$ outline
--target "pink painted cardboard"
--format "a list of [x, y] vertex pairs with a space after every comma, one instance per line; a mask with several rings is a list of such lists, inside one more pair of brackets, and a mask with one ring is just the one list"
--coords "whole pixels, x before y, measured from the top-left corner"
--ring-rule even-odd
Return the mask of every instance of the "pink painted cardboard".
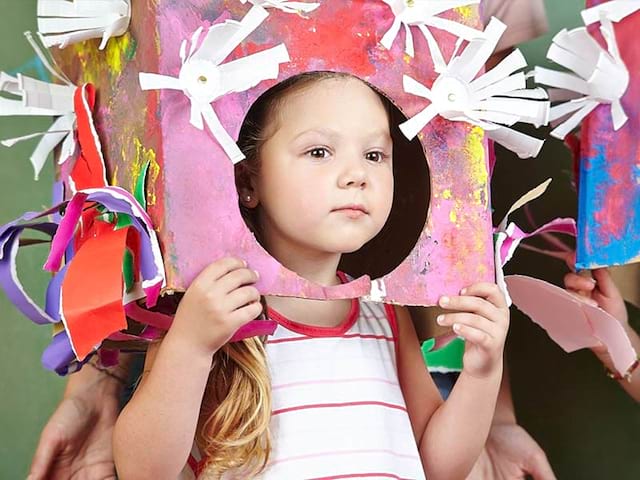
[[[179, 47], [196, 29], [230, 18], [240, 21], [252, 5], [235, 0], [135, 0], [129, 33], [110, 41], [104, 53], [97, 50], [97, 40], [55, 51], [59, 63], [75, 83], [93, 82], [99, 91], [96, 121], [112, 183], [132, 190], [145, 162], [151, 162], [147, 187], [148, 210], [158, 233], [164, 257], [167, 276], [166, 292], [185, 290], [201, 269], [221, 256], [233, 255], [246, 259], [251, 267], [260, 271], [259, 289], [266, 294], [315, 298], [351, 298], [370, 294], [373, 285], [367, 276], [337, 287], [325, 287], [310, 283], [283, 267], [258, 245], [240, 217], [232, 163], [208, 130], [201, 131], [189, 124], [190, 102], [181, 91], [141, 91], [137, 73], [150, 72], [177, 77], [181, 66]], [[451, 294], [474, 281], [493, 281], [494, 274], [487, 149], [487, 143], [481, 130], [460, 122], [450, 122], [436, 117], [418, 137], [427, 161], [431, 181], [399, 195], [414, 196], [431, 192], [426, 222], [414, 248], [396, 268], [373, 284], [380, 300], [407, 305], [433, 305], [442, 294]], [[404, 32], [400, 33], [389, 52], [378, 43], [393, 21], [392, 9], [382, 1], [360, 0], [323, 0], [319, 8], [303, 16], [270, 9], [270, 15], [226, 60], [230, 60], [285, 43], [292, 61], [281, 65], [278, 81], [266, 81], [245, 92], [226, 95], [212, 104], [226, 130], [236, 139], [244, 116], [254, 100], [271, 86], [291, 76], [308, 71], [327, 70], [351, 73], [386, 94], [408, 118], [426, 107], [421, 100], [402, 91], [402, 75], [407, 74], [429, 87], [436, 78], [425, 39], [414, 30], [416, 56], [412, 59], [404, 54]], [[475, 28], [481, 25], [476, 7], [460, 7], [442, 15]], [[456, 38], [450, 34], [432, 29], [447, 59], [452, 53]], [[396, 241], [383, 243], [377, 256], [394, 249]], [[400, 212], [407, 218], [425, 212]]]

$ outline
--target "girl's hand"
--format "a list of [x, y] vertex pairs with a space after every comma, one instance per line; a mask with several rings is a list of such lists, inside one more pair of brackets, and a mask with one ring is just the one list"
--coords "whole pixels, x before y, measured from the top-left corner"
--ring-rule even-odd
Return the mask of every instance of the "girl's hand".
[[499, 288], [496, 284], [484, 283], [476, 283], [467, 288], [462, 290], [460, 296], [441, 297], [439, 303], [442, 308], [455, 311], [457, 313], [448, 313], [438, 317], [437, 322], [441, 325], [453, 327], [454, 332], [466, 341], [465, 351], [463, 359], [464, 369], [467, 373], [477, 378], [485, 378], [502, 372], [503, 349], [509, 324], [509, 310], [503, 295]]
[[249, 269], [244, 261], [234, 258], [224, 258], [213, 263], [203, 270], [188, 288], [180, 303], [168, 335], [180, 335], [189, 342], [192, 347], [211, 355], [227, 342], [240, 327], [259, 316], [262, 311], [259, 292], [253, 285], [258, 279], [258, 273]]

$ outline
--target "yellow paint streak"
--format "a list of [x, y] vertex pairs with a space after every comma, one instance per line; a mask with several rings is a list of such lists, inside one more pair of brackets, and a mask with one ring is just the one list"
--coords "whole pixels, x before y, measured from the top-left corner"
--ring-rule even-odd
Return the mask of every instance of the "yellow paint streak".
[[451, 189], [445, 189], [442, 193], [442, 198], [446, 200], [448, 200], [452, 199], [452, 194]]
[[482, 129], [478, 127], [474, 127], [469, 134], [464, 148], [469, 162], [468, 166], [468, 170], [470, 182], [473, 187], [473, 201], [484, 208], [488, 207], [488, 186], [489, 174], [486, 160], [485, 158], [484, 133]]
[[462, 20], [467, 22], [472, 21], [476, 19], [478, 15], [478, 7], [469, 5], [470, 6], [464, 6], [458, 7], [454, 9], [460, 16]]
[[160, 172], [160, 168], [157, 162], [156, 154], [154, 150], [145, 148], [139, 138], [135, 137], [132, 139], [135, 150], [132, 158], [127, 158], [124, 145], [122, 151], [123, 157], [128, 161], [130, 177], [130, 191], [134, 191], [136, 183], [140, 175], [145, 164], [149, 162], [149, 167], [147, 175], [147, 187], [146, 196], [148, 205], [155, 205], [156, 201], [155, 184]]
[[111, 38], [107, 44], [106, 51], [105, 50], [106, 61], [110, 68], [112, 76], [119, 76], [122, 72], [126, 57], [131, 46], [131, 37], [129, 33], [115, 38]]
[[96, 55], [91, 52], [96, 50], [91, 48], [90, 42], [89, 41], [71, 45], [75, 51], [75, 55], [79, 60], [81, 67], [82, 83], [89, 83], [96, 84], [99, 74], [100, 62], [98, 60]]
[[457, 214], [455, 210], [456, 209], [452, 209], [449, 215], [450, 221], [455, 224], [457, 221]]

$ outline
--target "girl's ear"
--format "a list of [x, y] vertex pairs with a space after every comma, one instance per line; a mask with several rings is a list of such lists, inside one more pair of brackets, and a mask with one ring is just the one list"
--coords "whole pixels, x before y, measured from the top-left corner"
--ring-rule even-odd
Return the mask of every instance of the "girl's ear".
[[241, 205], [247, 208], [252, 209], [257, 207], [259, 203], [259, 199], [257, 191], [254, 185], [254, 180], [247, 168], [241, 163], [236, 165], [236, 185]]
[[257, 194], [253, 188], [243, 188], [239, 190], [240, 202], [244, 207], [252, 209], [258, 207], [259, 201]]

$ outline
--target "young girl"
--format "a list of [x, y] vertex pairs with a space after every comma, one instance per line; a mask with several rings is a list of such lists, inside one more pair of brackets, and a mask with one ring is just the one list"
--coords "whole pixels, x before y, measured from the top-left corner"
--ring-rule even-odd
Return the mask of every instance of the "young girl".
[[[267, 315], [280, 324], [272, 337], [227, 343], [236, 330], [263, 312], [259, 293], [252, 285], [259, 276], [242, 259], [224, 258], [207, 267], [185, 292], [172, 325], [162, 342], [149, 349], [144, 375], [136, 393], [117, 421], [114, 434], [114, 456], [120, 478], [177, 478], [187, 462], [195, 467], [191, 450], [201, 452], [201, 478], [327, 479], [370, 478], [465, 479], [482, 449], [490, 427], [502, 374], [502, 353], [509, 320], [509, 311], [497, 285], [480, 283], [462, 290], [461, 295], [440, 298], [440, 306], [453, 312], [437, 318], [467, 341], [464, 369], [448, 400], [444, 404], [424, 365], [416, 335], [406, 309], [359, 300], [319, 301], [296, 298], [267, 297]], [[348, 281], [337, 269], [342, 254], [358, 250], [381, 230], [391, 210], [394, 186], [393, 160], [388, 101], [360, 80], [342, 74], [314, 73], [297, 76], [271, 89], [253, 105], [242, 128], [239, 143], [247, 158], [237, 173], [241, 206], [261, 243], [282, 264], [307, 279], [328, 286]]]

